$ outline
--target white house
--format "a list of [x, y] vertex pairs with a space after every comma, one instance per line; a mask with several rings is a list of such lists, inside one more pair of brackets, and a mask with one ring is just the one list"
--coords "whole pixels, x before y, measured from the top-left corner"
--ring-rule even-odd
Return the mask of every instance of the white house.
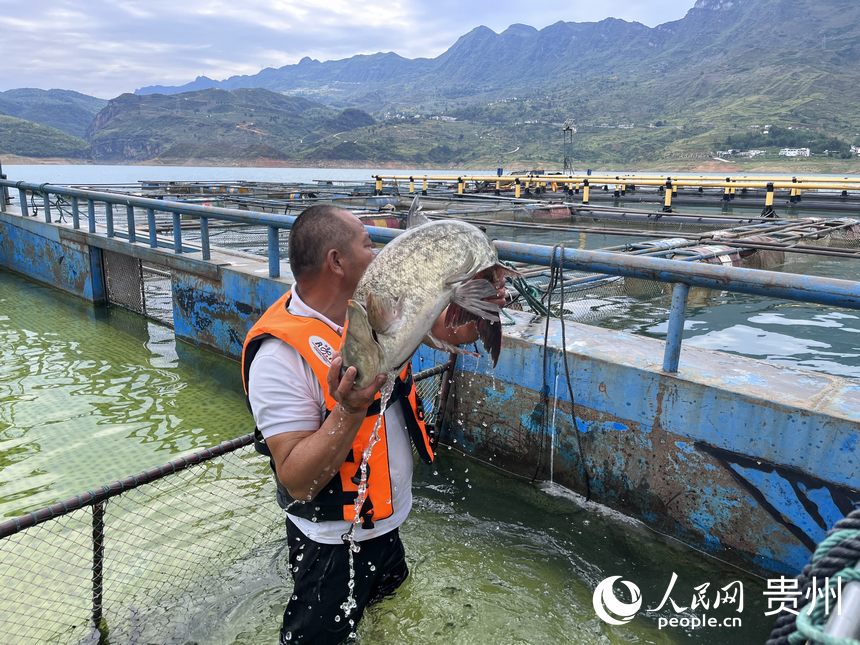
[[810, 148], [784, 148], [779, 151], [779, 156], [796, 157], [810, 157]]

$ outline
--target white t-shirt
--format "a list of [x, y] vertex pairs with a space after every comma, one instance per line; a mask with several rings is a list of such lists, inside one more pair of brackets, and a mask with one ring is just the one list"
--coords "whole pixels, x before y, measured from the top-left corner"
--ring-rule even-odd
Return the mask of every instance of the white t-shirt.
[[[293, 347], [276, 338], [269, 338], [262, 343], [252, 362], [249, 373], [249, 399], [257, 427], [265, 438], [286, 432], [315, 430], [319, 428], [324, 420], [325, 402], [323, 390], [311, 367]], [[392, 405], [385, 411], [385, 424], [388, 444], [393, 513], [389, 518], [374, 521], [374, 528], [366, 530], [357, 525], [354, 535], [358, 541], [380, 536], [400, 526], [406, 518], [412, 507], [412, 487], [413, 457], [405, 422], [400, 405]], [[343, 534], [348, 531], [350, 523], [344, 520], [316, 522], [288, 513], [289, 518], [310, 540], [326, 544], [341, 544]], [[342, 328], [303, 302], [294, 287], [288, 311], [295, 315], [319, 319], [341, 335]]]

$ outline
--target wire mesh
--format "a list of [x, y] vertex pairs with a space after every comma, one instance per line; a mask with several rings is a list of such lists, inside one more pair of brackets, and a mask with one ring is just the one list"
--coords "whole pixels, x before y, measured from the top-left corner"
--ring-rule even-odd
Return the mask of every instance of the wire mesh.
[[113, 304], [118, 305], [142, 315], [145, 314], [144, 302], [142, 269], [140, 260], [135, 257], [105, 250], [103, 254], [103, 259], [108, 301]]
[[272, 499], [271, 473], [266, 462], [250, 445], [125, 492], [107, 501], [104, 515], [103, 618], [99, 625], [93, 623], [93, 512], [90, 506], [22, 531], [0, 541], [0, 585], [5, 592], [0, 599], [0, 635], [9, 643], [72, 643], [108, 641], [115, 642], [183, 642], [192, 625], [199, 619], [199, 601], [225, 585], [224, 576], [252, 556], [256, 545], [283, 539], [283, 514]]
[[[0, 643], [185, 643], [202, 621], [215, 621], [247, 592], [247, 581], [258, 579], [273, 568], [272, 557], [279, 559], [284, 537], [284, 513], [275, 503], [269, 462], [247, 445], [119, 493], [105, 501], [101, 518], [91, 505], [68, 512], [0, 539]], [[429, 422], [435, 421], [442, 375], [437, 368], [415, 376]], [[106, 490], [129, 488], [112, 484]]]

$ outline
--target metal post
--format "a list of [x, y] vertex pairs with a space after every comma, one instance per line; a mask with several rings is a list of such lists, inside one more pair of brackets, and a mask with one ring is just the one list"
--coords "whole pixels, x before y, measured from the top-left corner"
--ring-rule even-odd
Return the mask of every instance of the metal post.
[[684, 328], [686, 302], [689, 291], [689, 285], [682, 283], [676, 283], [673, 288], [672, 303], [670, 312], [663, 365], [663, 371], [669, 373], [676, 373], [678, 368], [682, 340]]
[[127, 209], [127, 218], [128, 240], [131, 244], [136, 242], [136, 234], [134, 216], [134, 207], [128, 204]]
[[668, 213], [672, 212], [673, 185], [671, 178], [667, 178], [665, 186], [664, 197], [664, 204], [662, 210], [662, 212]]
[[774, 185], [772, 181], [767, 184], [767, 188], [765, 204], [761, 214], [765, 217], [775, 217], [776, 215], [775, 211], [773, 207], [774, 199]]
[[92, 534], [93, 544], [92, 555], [93, 559], [92, 572], [92, 620], [95, 627], [99, 630], [103, 617], [103, 570], [104, 548], [104, 501], [93, 504]]
[[375, 193], [376, 195], [380, 195], [382, 194], [383, 186], [383, 182], [381, 176], [376, 176], [375, 187]]
[[105, 208], [107, 236], [112, 238], [115, 234], [114, 230], [113, 211], [113, 206], [110, 202], [105, 202]]
[[76, 230], [80, 228], [79, 217], [80, 216], [79, 209], [79, 202], [77, 197], [73, 196], [71, 199], [72, 219], [73, 227]]
[[414, 177], [410, 176], [409, 179], [409, 194], [414, 194], [415, 190]]
[[155, 217], [155, 213], [154, 209], [150, 208], [147, 211], [147, 222], [149, 234], [149, 243], [151, 248], [157, 248], [158, 244], [157, 239], [157, 235]]
[[590, 187], [589, 180], [585, 179], [583, 182], [583, 196], [582, 205], [589, 205]]
[[29, 216], [28, 210], [26, 190], [22, 188], [19, 188], [19, 198], [21, 215], [25, 217]]
[[181, 228], [180, 213], [173, 213], [173, 226], [174, 248], [175, 253], [182, 253], [182, 239]]
[[87, 199], [88, 223], [88, 230], [91, 234], [96, 232], [95, 209], [95, 203], [93, 199]]
[[[9, 202], [8, 190], [6, 186], [2, 186], [0, 189], [0, 212], [6, 212], [6, 207]], [[6, 175], [2, 173], [2, 164], [0, 164], [0, 179], [7, 179]]]
[[268, 226], [268, 249], [269, 271], [269, 276], [275, 278], [280, 277], [280, 264], [279, 233], [279, 228], [272, 226]]
[[427, 195], [428, 187], [428, 179], [426, 175], [424, 176], [423, 182], [422, 195]]
[[51, 216], [49, 194], [46, 189], [43, 195], [43, 205], [45, 220], [47, 224], [52, 222]]
[[458, 177], [457, 182], [457, 194], [459, 195], [463, 195], [465, 186], [465, 182], [463, 181], [462, 177]]
[[202, 259], [206, 260], [210, 260], [210, 250], [209, 235], [208, 218], [201, 215], [200, 222], [201, 245], [202, 251]]
[[521, 195], [521, 182], [519, 178], [518, 177], [515, 181], [515, 198], [519, 199]]

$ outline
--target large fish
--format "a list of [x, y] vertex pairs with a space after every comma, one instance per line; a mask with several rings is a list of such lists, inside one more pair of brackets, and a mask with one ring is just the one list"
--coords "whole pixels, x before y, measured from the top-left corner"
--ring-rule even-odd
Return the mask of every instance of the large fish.
[[445, 323], [452, 327], [475, 321], [484, 346], [496, 364], [501, 346], [501, 329], [498, 306], [484, 299], [496, 297], [496, 290], [491, 281], [474, 276], [490, 269], [494, 277], [517, 273], [500, 264], [494, 247], [481, 230], [470, 224], [454, 220], [429, 221], [417, 212], [417, 196], [407, 218], [407, 230], [385, 246], [367, 268], [348, 304], [346, 332], [341, 350], [345, 367], [354, 366], [357, 370], [356, 387], [367, 387], [377, 374], [401, 370], [424, 340], [446, 351], [463, 351], [429, 335], [432, 325], [448, 306]]

